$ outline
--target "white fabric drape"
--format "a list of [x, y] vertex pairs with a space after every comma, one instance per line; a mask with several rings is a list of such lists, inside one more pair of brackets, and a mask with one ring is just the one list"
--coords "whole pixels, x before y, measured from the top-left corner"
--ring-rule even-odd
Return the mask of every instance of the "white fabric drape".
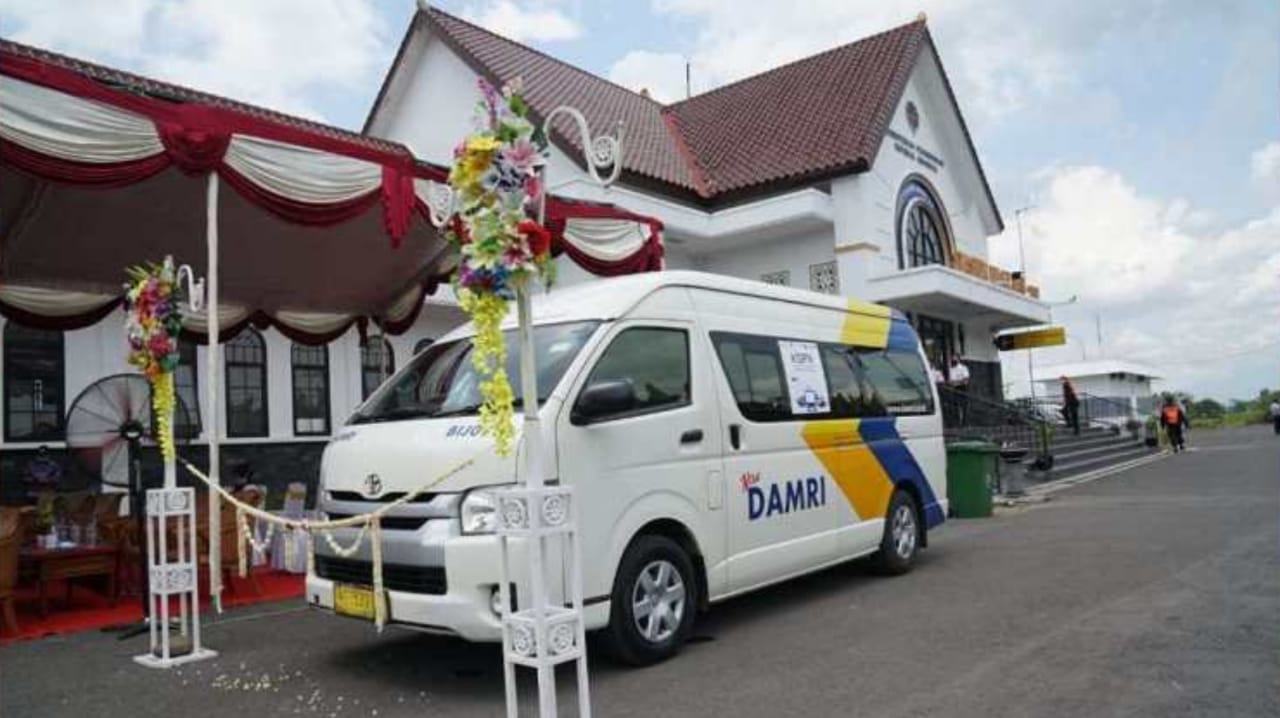
[[423, 289], [416, 285], [411, 287], [400, 297], [393, 302], [384, 312], [383, 319], [394, 322], [399, 322], [406, 318], [424, 299]]
[[165, 150], [151, 119], [95, 101], [80, 98], [6, 76], [0, 84], [0, 137], [37, 152], [65, 160], [92, 163], [111, 163], [137, 160], [161, 153]]
[[64, 317], [85, 314], [116, 300], [116, 296], [105, 294], [56, 290], [23, 286], [5, 285], [0, 287], [0, 302], [32, 314], [48, 317]]
[[630, 220], [594, 218], [568, 218], [565, 223], [563, 238], [585, 254], [603, 261], [619, 261], [629, 257], [641, 249], [649, 238], [649, 228], [646, 224]]
[[[218, 326], [219, 330], [225, 330], [247, 319], [251, 313], [250, 308], [229, 304], [220, 303], [217, 308]], [[189, 307], [180, 307], [184, 327], [193, 331], [206, 334], [209, 332], [209, 323], [206, 311], [192, 312]]]
[[223, 161], [236, 172], [268, 191], [297, 201], [315, 204], [328, 204], [349, 200], [366, 194], [380, 187], [382, 182], [382, 168], [379, 164], [289, 144], [233, 133]]
[[281, 310], [272, 315], [275, 320], [293, 329], [311, 334], [327, 334], [337, 330], [352, 321], [353, 316], [348, 314], [299, 312], [286, 310]]

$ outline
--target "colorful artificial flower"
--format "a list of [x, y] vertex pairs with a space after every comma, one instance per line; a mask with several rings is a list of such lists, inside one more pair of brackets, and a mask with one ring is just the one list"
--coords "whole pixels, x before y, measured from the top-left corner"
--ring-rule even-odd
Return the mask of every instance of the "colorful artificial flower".
[[506, 302], [515, 298], [517, 292], [535, 278], [549, 285], [554, 277], [550, 233], [529, 215], [541, 199], [543, 186], [538, 174], [546, 164], [547, 152], [543, 139], [536, 136], [518, 79], [499, 90], [483, 79], [478, 82], [481, 95], [475, 111], [475, 132], [456, 147], [448, 181], [461, 205], [446, 225], [445, 236], [459, 253], [460, 261], [454, 281], [462, 308], [471, 316], [477, 331], [471, 359], [483, 378], [480, 389], [484, 402], [480, 412], [482, 428], [494, 438], [498, 455], [508, 455], [512, 447], [513, 397], [505, 371], [505, 346], [499, 327], [507, 311]]
[[178, 337], [182, 327], [181, 315], [177, 309], [183, 299], [172, 257], [166, 257], [163, 263], [138, 266], [126, 270], [131, 282], [125, 284], [126, 334], [129, 350], [128, 362], [141, 370], [152, 386], [157, 440], [166, 461], [175, 458], [172, 417], [176, 401], [173, 374], [180, 360]]

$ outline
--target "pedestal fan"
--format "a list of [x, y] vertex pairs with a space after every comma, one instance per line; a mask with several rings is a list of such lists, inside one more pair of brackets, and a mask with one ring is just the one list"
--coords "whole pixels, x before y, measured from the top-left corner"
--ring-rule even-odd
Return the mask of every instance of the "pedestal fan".
[[[149, 611], [149, 580], [145, 548], [145, 488], [142, 473], [142, 456], [144, 447], [156, 447], [154, 429], [156, 425], [150, 384], [143, 375], [126, 373], [109, 376], [96, 381], [79, 394], [71, 404], [66, 421], [66, 443], [81, 468], [104, 484], [128, 489], [129, 514], [134, 524], [142, 586], [140, 598], [145, 618]], [[175, 444], [181, 449], [198, 431], [180, 397], [176, 397], [173, 423]], [[125, 638], [147, 630], [145, 621], [143, 627], [120, 636]]]

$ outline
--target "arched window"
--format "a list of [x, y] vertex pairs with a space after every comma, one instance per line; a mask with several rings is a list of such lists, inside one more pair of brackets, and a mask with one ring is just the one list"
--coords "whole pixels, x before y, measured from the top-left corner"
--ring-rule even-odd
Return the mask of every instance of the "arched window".
[[362, 399], [367, 399], [379, 385], [395, 371], [395, 365], [393, 349], [385, 337], [377, 336], [370, 336], [361, 350]]
[[63, 332], [30, 328], [7, 322], [3, 331], [4, 393], [4, 434], [7, 441], [56, 441], [64, 438], [65, 366]]
[[299, 435], [324, 435], [330, 432], [328, 346], [308, 346], [294, 343], [291, 352], [293, 397], [294, 434]]
[[946, 264], [948, 241], [944, 212], [939, 202], [922, 184], [912, 181], [905, 185], [899, 199], [899, 214], [897, 222], [899, 257], [900, 268], [905, 269], [933, 264]]
[[266, 357], [265, 343], [261, 335], [253, 329], [246, 329], [225, 345], [225, 373], [227, 413], [227, 435], [233, 437], [258, 437], [269, 435], [268, 422]]

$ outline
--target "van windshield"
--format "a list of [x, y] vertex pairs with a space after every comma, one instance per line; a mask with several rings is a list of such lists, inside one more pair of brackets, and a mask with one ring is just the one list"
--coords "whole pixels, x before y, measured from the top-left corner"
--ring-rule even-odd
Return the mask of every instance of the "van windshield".
[[[477, 414], [482, 400], [480, 389], [481, 377], [472, 364], [473, 339], [465, 339], [432, 345], [413, 359], [377, 391], [349, 422], [355, 424]], [[535, 326], [534, 333], [539, 403], [546, 400], [598, 325], [596, 321]], [[514, 405], [519, 408], [523, 402], [519, 396], [521, 377], [517, 333], [514, 329], [503, 332], [507, 355], [506, 370], [510, 383], [517, 395]]]

